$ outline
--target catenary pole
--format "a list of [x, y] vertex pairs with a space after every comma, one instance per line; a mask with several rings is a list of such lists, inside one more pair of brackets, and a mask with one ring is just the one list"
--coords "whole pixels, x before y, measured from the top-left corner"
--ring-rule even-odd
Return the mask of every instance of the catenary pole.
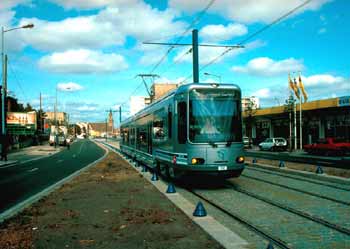
[[196, 29], [195, 28], [192, 32], [192, 46], [193, 64], [193, 83], [198, 83], [199, 81], [199, 66], [198, 49], [198, 30]]
[[299, 102], [300, 104], [299, 109], [300, 107], [300, 111], [299, 124], [300, 140], [299, 139], [300, 143], [300, 150], [302, 150], [302, 98], [301, 94], [299, 94], [300, 96]]

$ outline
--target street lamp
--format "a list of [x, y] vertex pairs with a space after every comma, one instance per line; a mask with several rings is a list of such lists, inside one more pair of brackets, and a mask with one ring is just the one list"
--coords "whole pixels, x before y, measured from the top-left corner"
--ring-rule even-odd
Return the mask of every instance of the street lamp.
[[8, 29], [7, 30], [3, 27], [2, 26], [1, 33], [1, 39], [2, 43], [1, 50], [2, 72], [2, 117], [2, 134], [4, 135], [6, 134], [6, 130], [5, 125], [6, 124], [5, 107], [7, 88], [5, 69], [5, 64], [4, 45], [4, 34], [7, 32], [12, 31], [18, 29], [34, 28], [34, 24], [28, 24], [19, 27]]
[[217, 75], [205, 72], [204, 75], [209, 76], [213, 76], [218, 78], [219, 79], [219, 83], [221, 83], [221, 76], [219, 75]]

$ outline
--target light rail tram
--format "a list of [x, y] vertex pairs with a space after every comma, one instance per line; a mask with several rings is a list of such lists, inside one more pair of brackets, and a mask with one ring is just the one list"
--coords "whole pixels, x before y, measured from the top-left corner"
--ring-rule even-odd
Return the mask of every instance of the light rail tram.
[[238, 177], [244, 168], [243, 146], [242, 139], [241, 94], [240, 88], [235, 84], [199, 83], [195, 83], [180, 86], [134, 115], [123, 121], [121, 125], [121, 137], [120, 150], [135, 160], [146, 164], [159, 172], [165, 171], [172, 178], [180, 176], [184, 173], [195, 173], [213, 175], [225, 178]]

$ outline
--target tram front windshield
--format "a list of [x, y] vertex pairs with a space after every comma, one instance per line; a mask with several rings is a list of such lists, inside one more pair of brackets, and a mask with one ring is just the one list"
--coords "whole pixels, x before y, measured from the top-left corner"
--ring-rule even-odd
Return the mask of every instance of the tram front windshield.
[[240, 107], [239, 92], [234, 90], [220, 89], [195, 89], [190, 92], [189, 121], [189, 138], [191, 142], [196, 143], [231, 142], [242, 142], [242, 131]]

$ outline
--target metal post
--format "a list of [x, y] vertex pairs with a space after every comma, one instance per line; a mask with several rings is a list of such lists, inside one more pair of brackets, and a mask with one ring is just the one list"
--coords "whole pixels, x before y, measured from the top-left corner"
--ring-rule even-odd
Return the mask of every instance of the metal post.
[[5, 135], [6, 130], [5, 129], [5, 95], [6, 91], [5, 80], [4, 66], [5, 68], [4, 57], [4, 27], [2, 27], [1, 34], [1, 41], [2, 39], [1, 46], [1, 54], [2, 72], [2, 96], [1, 100], [2, 106], [1, 105], [2, 113], [2, 125], [1, 123], [2, 128], [1, 133], [2, 131], [2, 135]]
[[58, 127], [57, 112], [57, 87], [56, 85], [56, 89], [55, 102], [54, 115], [55, 129], [55, 133], [53, 134], [57, 135], [58, 131]]
[[106, 143], [107, 141], [107, 133], [108, 135], [107, 131], [107, 126], [108, 128], [107, 124], [108, 120], [106, 117]]
[[198, 83], [199, 81], [199, 67], [198, 50], [198, 30], [196, 29], [195, 28], [192, 32], [192, 45], [193, 63], [193, 81], [194, 83]]
[[300, 111], [299, 124], [300, 122], [299, 126], [300, 125], [299, 127], [300, 131], [299, 129], [300, 135], [300, 150], [304, 149], [302, 147], [302, 97], [300, 93], [300, 100], [299, 98], [300, 102]]
[[119, 109], [119, 121], [121, 126], [122, 117], [121, 114], [122, 113], [121, 106], [120, 104]]
[[4, 123], [4, 127], [5, 133], [3, 134], [6, 134], [7, 128], [7, 111], [8, 111], [6, 107], [8, 106], [7, 99], [7, 71], [8, 59], [7, 55], [4, 55], [4, 87], [5, 89], [3, 97], [4, 99], [4, 118], [5, 116]]
[[294, 141], [294, 149], [297, 150], [297, 123], [296, 108], [296, 100], [293, 99], [293, 103], [294, 115], [294, 135], [293, 133]]

